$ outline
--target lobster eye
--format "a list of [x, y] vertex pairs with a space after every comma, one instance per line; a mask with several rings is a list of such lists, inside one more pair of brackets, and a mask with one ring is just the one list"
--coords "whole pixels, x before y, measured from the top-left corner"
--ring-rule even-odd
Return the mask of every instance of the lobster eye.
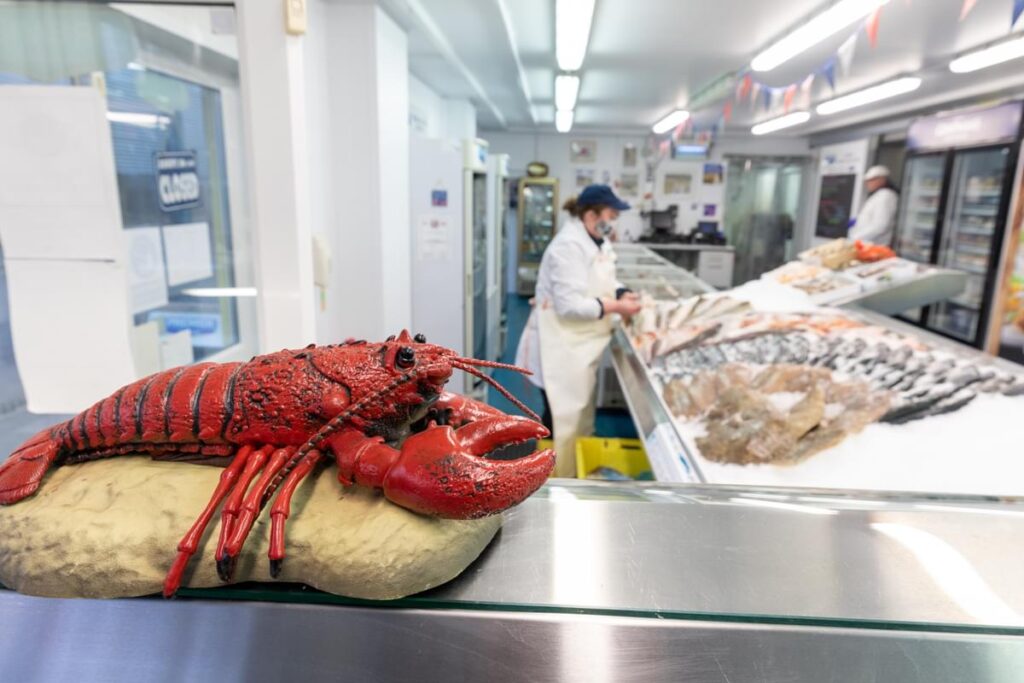
[[421, 333], [419, 333], [415, 335], [414, 340], [416, 343], [424, 344], [427, 340], [425, 335]]
[[415, 355], [413, 349], [406, 346], [404, 346], [399, 348], [396, 355], [396, 366], [404, 369], [412, 367], [415, 363]]

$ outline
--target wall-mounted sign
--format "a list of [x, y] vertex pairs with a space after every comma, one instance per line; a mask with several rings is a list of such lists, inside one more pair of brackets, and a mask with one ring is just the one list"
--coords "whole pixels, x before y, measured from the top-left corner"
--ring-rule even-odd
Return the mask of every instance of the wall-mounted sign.
[[448, 207], [448, 195], [447, 190], [440, 189], [442, 190], [431, 190], [431, 205], [434, 207]]
[[200, 203], [200, 184], [197, 168], [196, 154], [193, 150], [182, 152], [158, 152], [154, 156], [159, 201], [161, 210], [168, 212], [197, 207]]
[[993, 107], [952, 112], [918, 119], [908, 129], [907, 144], [908, 149], [941, 149], [989, 144], [1016, 139], [1019, 132], [1022, 113], [1022, 102], [1009, 102]]
[[833, 239], [847, 236], [850, 220], [852, 216], [852, 209], [857, 177], [854, 173], [841, 175], [826, 175], [821, 177], [816, 229], [815, 233], [817, 237]]

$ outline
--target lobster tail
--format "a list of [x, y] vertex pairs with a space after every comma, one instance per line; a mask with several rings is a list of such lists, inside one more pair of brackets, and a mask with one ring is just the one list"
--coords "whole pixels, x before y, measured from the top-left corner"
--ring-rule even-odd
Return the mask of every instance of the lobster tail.
[[0, 504], [6, 505], [15, 503], [33, 494], [39, 487], [46, 473], [54, 463], [61, 450], [60, 443], [51, 436], [51, 430], [47, 429], [38, 433], [27, 441], [6, 460], [0, 464]]

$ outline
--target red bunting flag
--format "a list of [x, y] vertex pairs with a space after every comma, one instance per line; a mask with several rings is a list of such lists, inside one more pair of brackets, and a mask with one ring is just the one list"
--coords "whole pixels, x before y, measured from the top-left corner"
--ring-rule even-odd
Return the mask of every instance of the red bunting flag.
[[674, 128], [672, 135], [672, 140], [677, 142], [682, 139], [685, 131], [686, 121], [683, 121]]
[[751, 92], [753, 84], [752, 76], [749, 73], [744, 75], [741, 81], [739, 91], [739, 99], [741, 101], [747, 98]]
[[783, 100], [784, 113], [789, 113], [795, 96], [798, 89], [798, 84], [792, 84], [785, 89]]
[[877, 43], [881, 11], [881, 6], [869, 16], [865, 25], [865, 29], [867, 33], [871, 47], [873, 48], [877, 47]]
[[731, 120], [733, 108], [733, 104], [731, 101], [727, 101], [724, 106], [722, 114], [722, 117], [725, 123], [727, 123]]
[[978, 0], [964, 0], [959, 18], [962, 22], [966, 17], [976, 5]]

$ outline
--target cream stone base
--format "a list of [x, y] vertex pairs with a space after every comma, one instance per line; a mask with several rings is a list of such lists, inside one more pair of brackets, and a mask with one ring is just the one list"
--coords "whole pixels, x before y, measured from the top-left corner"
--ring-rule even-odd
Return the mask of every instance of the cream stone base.
[[[146, 457], [120, 457], [54, 469], [34, 496], [0, 510], [0, 583], [19, 592], [38, 596], [105, 598], [149, 595], [160, 591], [180, 539], [200, 513], [216, 485], [222, 470], [216, 467], [153, 461]], [[334, 466], [317, 471], [296, 491], [286, 533], [287, 555], [279, 581], [303, 583], [330, 593], [366, 599], [394, 599], [435, 587], [456, 577], [482, 552], [501, 526], [501, 515], [473, 521], [444, 520], [420, 516], [389, 502], [379, 493], [358, 487], [345, 490], [337, 480]], [[267, 509], [257, 522], [237, 564], [234, 581], [271, 581], [267, 556], [270, 523]], [[220, 527], [218, 514], [207, 530], [202, 546], [185, 572], [183, 586], [208, 587], [223, 585], [216, 573], [214, 554]]]

